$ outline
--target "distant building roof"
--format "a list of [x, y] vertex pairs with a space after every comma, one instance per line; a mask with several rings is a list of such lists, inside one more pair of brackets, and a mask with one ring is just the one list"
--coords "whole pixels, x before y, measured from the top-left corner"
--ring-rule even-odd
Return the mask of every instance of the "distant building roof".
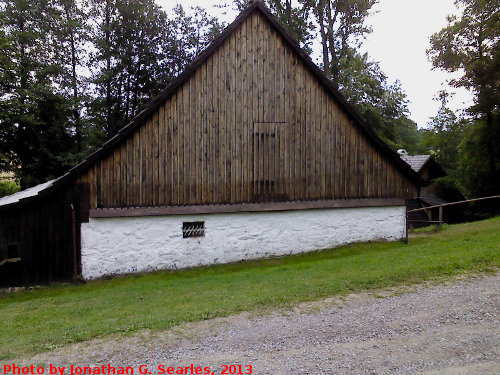
[[412, 155], [414, 156], [406, 155], [400, 155], [403, 160], [408, 164], [409, 164], [412, 169], [416, 172], [418, 173], [420, 170], [431, 157], [431, 155]]

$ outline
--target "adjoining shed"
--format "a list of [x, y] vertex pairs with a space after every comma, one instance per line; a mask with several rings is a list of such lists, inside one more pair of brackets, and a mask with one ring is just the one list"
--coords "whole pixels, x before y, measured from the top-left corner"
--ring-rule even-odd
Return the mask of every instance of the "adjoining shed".
[[89, 206], [85, 207], [86, 186], [71, 184], [62, 184], [58, 187], [55, 180], [0, 199], [0, 286], [42, 283], [71, 279], [73, 275], [79, 273], [80, 255], [79, 248], [81, 223], [86, 220], [85, 215], [88, 211]]
[[[0, 265], [0, 282], [10, 283], [22, 280], [33, 281], [36, 273], [41, 280], [70, 277], [75, 272], [88, 279], [109, 275], [166, 268], [172, 269], [294, 253], [332, 247], [351, 242], [380, 239], [397, 240], [405, 236], [405, 200], [417, 198], [422, 180], [357, 114], [332, 84], [260, 2], [255, 2], [242, 12], [208, 48], [138, 116], [100, 149], [65, 175], [44, 187], [36, 195], [0, 206], [0, 247], [5, 248], [11, 242], [20, 242], [21, 261]], [[20, 272], [3, 272], [17, 262]], [[12, 215], [25, 216], [26, 223]], [[52, 272], [44, 271], [49, 262]]]
[[[407, 209], [411, 210], [433, 206], [448, 203], [443, 198], [444, 195], [436, 185], [435, 180], [446, 175], [446, 173], [432, 155], [410, 155], [404, 150], [397, 150], [401, 157], [421, 178], [424, 184], [420, 188], [418, 198], [407, 201]], [[418, 228], [431, 225], [430, 222], [447, 221], [447, 216], [444, 212], [440, 218], [439, 211], [426, 210], [408, 213], [409, 228]]]

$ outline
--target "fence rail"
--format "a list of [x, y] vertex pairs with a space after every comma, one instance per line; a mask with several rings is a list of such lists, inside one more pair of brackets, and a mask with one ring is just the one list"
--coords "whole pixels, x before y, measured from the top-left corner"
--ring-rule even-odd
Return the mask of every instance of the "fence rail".
[[426, 207], [417, 209], [409, 210], [408, 213], [413, 212], [422, 211], [438, 207], [443, 207], [453, 205], [466, 203], [484, 200], [498, 198], [500, 198], [500, 195], [495, 195], [497, 196], [492, 196], [479, 198], [454, 202], [447, 203], [443, 204]]
[[[496, 199], [500, 198], [500, 195], [496, 195], [494, 196], [484, 197], [447, 203], [415, 209], [409, 210], [406, 213], [406, 234], [405, 243], [408, 244], [408, 240], [409, 222], [425, 222], [435, 224], [438, 226], [444, 223], [443, 218], [443, 207], [473, 202], [491, 199]], [[408, 214], [414, 212], [424, 211], [426, 212], [434, 208], [439, 208], [439, 220], [435, 221], [431, 220], [425, 221], [427, 220], [408, 220]]]

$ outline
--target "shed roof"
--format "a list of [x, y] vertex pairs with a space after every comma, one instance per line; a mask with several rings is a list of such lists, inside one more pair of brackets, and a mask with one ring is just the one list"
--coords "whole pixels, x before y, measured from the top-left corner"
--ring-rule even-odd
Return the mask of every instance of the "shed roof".
[[0, 198], [0, 206], [2, 206], [18, 202], [22, 199], [35, 196], [40, 192], [50, 187], [56, 180], [51, 180], [49, 181], [24, 190], [4, 197]]

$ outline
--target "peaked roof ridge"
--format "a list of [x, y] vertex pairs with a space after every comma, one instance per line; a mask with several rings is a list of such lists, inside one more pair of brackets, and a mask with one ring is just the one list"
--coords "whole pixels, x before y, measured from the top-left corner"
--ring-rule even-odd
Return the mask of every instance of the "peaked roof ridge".
[[113, 151], [115, 147], [138, 127], [142, 125], [145, 120], [187, 80], [196, 69], [206, 61], [219, 46], [223, 44], [235, 29], [249, 16], [255, 11], [260, 11], [271, 26], [275, 28], [288, 44], [300, 57], [316, 78], [320, 80], [348, 114], [356, 125], [360, 127], [381, 152], [388, 156], [403, 173], [419, 184], [423, 184], [423, 180], [418, 175], [408, 164], [377, 135], [372, 127], [363, 120], [357, 112], [347, 101], [339, 91], [337, 87], [300, 47], [298, 43], [285, 29], [261, 0], [253, 0], [248, 7], [241, 11], [239, 15], [190, 63], [182, 73], [178, 76], [138, 114], [126, 125], [119, 130], [114, 136], [107, 141], [98, 149], [81, 162], [37, 194], [45, 193], [71, 181], [93, 163]]
[[416, 155], [410, 155], [406, 154], [408, 155], [400, 155], [401, 159], [405, 161], [414, 171], [419, 172], [420, 170], [432, 157], [430, 154], [424, 155], [426, 154]]

